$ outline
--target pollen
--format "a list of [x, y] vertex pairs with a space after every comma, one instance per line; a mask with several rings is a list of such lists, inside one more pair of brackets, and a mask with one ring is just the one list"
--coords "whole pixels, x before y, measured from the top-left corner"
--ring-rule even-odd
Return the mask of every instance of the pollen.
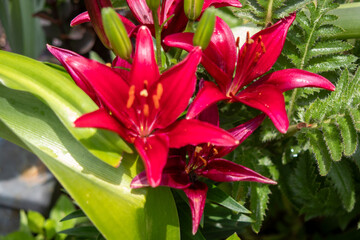
[[266, 53], [266, 48], [262, 40], [262, 38], [263, 37], [259, 36], [258, 40], [261, 46], [263, 54], [264, 53]]
[[163, 85], [160, 83], [157, 84], [157, 89], [156, 94], [158, 97], [160, 99], [163, 93]]
[[240, 37], [237, 37], [236, 42], [236, 47], [239, 48], [240, 41]]
[[143, 113], [145, 117], [148, 117], [149, 115], [149, 105], [148, 104], [144, 104], [143, 109]]
[[160, 105], [159, 99], [157, 95], [153, 95], [153, 101], [155, 109], [159, 109]]
[[218, 150], [215, 148], [212, 149], [215, 156], [216, 155], [218, 154]]
[[200, 150], [201, 152], [203, 148], [199, 146], [196, 146], [195, 148], [195, 152], [198, 153], [200, 153]]
[[148, 91], [145, 89], [144, 89], [140, 92], [140, 96], [147, 97], [148, 97]]
[[129, 109], [133, 105], [135, 98], [135, 85], [131, 85], [129, 89], [129, 96], [126, 107]]

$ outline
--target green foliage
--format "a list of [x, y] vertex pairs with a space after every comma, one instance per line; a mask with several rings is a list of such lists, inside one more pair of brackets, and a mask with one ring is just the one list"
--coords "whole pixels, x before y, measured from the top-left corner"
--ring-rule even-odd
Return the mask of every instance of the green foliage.
[[294, 12], [303, 7], [312, 0], [272, 0], [268, 1], [262, 0], [247, 0], [242, 2], [244, 6], [240, 9], [233, 10], [236, 16], [247, 19], [257, 24], [265, 26], [266, 25], [275, 23], [279, 19], [289, 15], [290, 13]]
[[335, 91], [330, 94], [327, 98], [315, 101], [307, 108], [300, 113], [300, 121], [306, 123], [307, 127], [301, 129], [298, 139], [303, 143], [309, 141], [310, 145], [310, 149], [314, 154], [317, 160], [319, 169], [321, 175], [326, 175], [329, 171], [333, 162], [340, 161], [343, 156], [350, 156], [355, 153], [358, 143], [357, 131], [359, 131], [359, 122], [360, 110], [359, 106], [360, 96], [360, 69], [352, 77], [346, 69], [342, 74], [339, 80]]

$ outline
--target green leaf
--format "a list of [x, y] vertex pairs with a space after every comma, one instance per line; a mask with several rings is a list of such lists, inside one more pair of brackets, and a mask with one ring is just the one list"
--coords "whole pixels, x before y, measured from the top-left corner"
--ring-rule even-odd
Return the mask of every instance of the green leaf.
[[235, 233], [226, 239], [227, 240], [242, 240], [240, 238], [236, 233], [235, 231]]
[[329, 150], [331, 157], [334, 161], [340, 161], [342, 157], [343, 148], [342, 147], [341, 137], [340, 132], [337, 126], [334, 124], [323, 123], [321, 126], [322, 126], [322, 130], [324, 137], [325, 142]]
[[179, 239], [179, 225], [175, 203], [169, 190], [165, 188], [131, 190], [130, 183], [133, 177], [143, 169], [141, 162], [137, 161], [135, 155], [126, 155], [119, 168], [114, 168], [98, 160], [83, 147], [65, 128], [51, 109], [29, 93], [12, 90], [0, 85], [0, 118], [2, 122], [0, 132], [0, 137], [4, 137], [2, 129], [6, 127], [5, 133], [13, 132], [17, 137], [11, 140], [21, 139], [23, 144], [41, 159], [98, 229], [107, 239], [116, 239], [120, 236], [124, 239], [154, 239], [158, 240], [169, 239]]
[[11, 233], [0, 239], [3, 240], [21, 240], [19, 239], [24, 240], [35, 240], [35, 239], [30, 233], [21, 231], [18, 231]]
[[333, 163], [332, 167], [329, 173], [329, 176], [333, 182], [335, 187], [338, 192], [344, 207], [345, 208], [347, 212], [351, 212], [355, 205], [355, 188], [351, 171], [351, 169], [345, 160], [340, 161], [342, 162]]
[[325, 142], [320, 131], [316, 129], [311, 129], [313, 130], [309, 130], [308, 135], [312, 149], [318, 164], [318, 168], [320, 173], [320, 175], [324, 176], [327, 175], [330, 169], [332, 162], [332, 160], [328, 150]]
[[41, 234], [43, 233], [43, 227], [45, 222], [45, 218], [40, 213], [33, 211], [29, 210], [27, 215], [28, 219], [28, 222], [30, 230], [34, 233]]
[[96, 110], [97, 106], [86, 94], [71, 81], [62, 74], [54, 69], [34, 60], [18, 55], [0, 50], [0, 58], [5, 60], [0, 62], [0, 82], [6, 86], [18, 90], [27, 91], [35, 95], [47, 104], [51, 108], [74, 137], [87, 147], [91, 153], [105, 162], [113, 166], [117, 166], [121, 159], [121, 155], [123, 150], [128, 152], [132, 151], [117, 134], [108, 131], [89, 128], [74, 128], [73, 123], [77, 118], [86, 113]]
[[83, 226], [81, 227], [77, 227], [69, 229], [64, 230], [59, 233], [61, 233], [66, 234], [72, 236], [80, 237], [85, 238], [93, 238], [93, 239], [97, 237], [99, 233], [97, 229], [95, 227], [91, 226]]
[[259, 232], [267, 209], [268, 199], [269, 201], [269, 195], [271, 192], [268, 185], [261, 184], [255, 183], [251, 183], [250, 202], [250, 209], [252, 213], [251, 216], [255, 221], [252, 225], [252, 229], [257, 233]]
[[220, 189], [215, 186], [211, 187], [213, 188], [209, 188], [207, 195], [207, 200], [208, 200], [212, 201], [237, 213], [251, 213], [250, 211], [246, 209], [246, 208], [236, 201], [230, 196], [228, 195]]
[[314, 46], [309, 52], [309, 57], [314, 57], [322, 55], [326, 55], [330, 54], [339, 53], [352, 49], [353, 47], [352, 45], [346, 42], [337, 40], [334, 40], [332, 41], [318, 42], [318, 43], [314, 45]]
[[44, 227], [46, 239], [51, 239], [56, 236], [56, 227], [57, 223], [52, 219], [47, 219], [45, 222]]
[[357, 60], [357, 57], [356, 57], [352, 55], [337, 55], [333, 56], [327, 56], [317, 57], [312, 59], [308, 62], [309, 66], [306, 67], [305, 70], [316, 73], [332, 71], [334, 71], [343, 67], [347, 67], [348, 66]]
[[345, 116], [339, 116], [335, 119], [339, 125], [340, 130], [343, 143], [344, 147], [344, 155], [346, 156], [350, 156], [355, 153], [357, 146], [358, 143], [356, 130], [354, 126], [350, 115], [349, 114], [345, 114]]
[[355, 108], [353, 108], [349, 111], [351, 111], [350, 113], [355, 127], [357, 131], [360, 131], [360, 113], [359, 109]]
[[[51, 209], [49, 218], [54, 221], [56, 224], [56, 229], [55, 227], [56, 232], [60, 232], [60, 231], [74, 227], [76, 223], [76, 220], [74, 219], [70, 221], [62, 222], [61, 219], [62, 219], [69, 214], [75, 210], [75, 208], [71, 200], [63, 194], [63, 195], [60, 196], [55, 204], [55, 206]], [[64, 235], [60, 235], [59, 237], [60, 239], [64, 239], [67, 237]]]
[[83, 212], [82, 210], [78, 210], [74, 211], [67, 215], [63, 218], [60, 221], [60, 222], [69, 220], [83, 217], [87, 217], [86, 216]]

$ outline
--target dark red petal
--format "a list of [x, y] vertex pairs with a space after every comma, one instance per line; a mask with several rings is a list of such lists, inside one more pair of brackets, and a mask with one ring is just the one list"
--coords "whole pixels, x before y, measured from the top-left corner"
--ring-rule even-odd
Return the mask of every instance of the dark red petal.
[[270, 179], [265, 177], [254, 171], [248, 168], [230, 161], [223, 159], [217, 158], [219, 159], [213, 159], [209, 160], [207, 165], [197, 173], [203, 176], [212, 180], [222, 182], [245, 181], [257, 182], [271, 184], [276, 184], [276, 182]]
[[151, 86], [154, 82], [158, 80], [160, 75], [158, 67], [155, 58], [152, 35], [150, 31], [147, 27], [143, 26], [139, 28], [137, 35], [135, 54], [130, 75], [131, 77], [130, 84], [135, 86], [136, 91], [139, 92], [144, 89], [144, 81], [147, 81], [148, 86]]
[[90, 22], [90, 18], [88, 12], [86, 11], [78, 15], [71, 21], [70, 26], [72, 26], [72, 27], [86, 22]]
[[194, 235], [197, 231], [203, 214], [206, 198], [208, 188], [206, 184], [198, 181], [189, 187], [190, 188], [183, 189], [188, 198], [191, 211], [192, 215], [192, 232]]
[[151, 11], [147, 5], [146, 0], [126, 0], [129, 7], [131, 11], [138, 21], [142, 24], [153, 24], [152, 12]]
[[75, 126], [76, 127], [80, 127], [85, 128], [83, 127], [98, 128], [105, 129], [116, 132], [117, 133], [122, 137], [126, 139], [126, 135], [127, 129], [125, 128], [108, 113], [108, 111], [103, 108], [101, 108], [97, 110], [96, 111], [85, 114], [80, 117], [74, 122]]
[[262, 84], [256, 88], [251, 88], [250, 90], [246, 89], [242, 91], [236, 96], [234, 96], [234, 99], [247, 105], [254, 108], [258, 109], [262, 111], [269, 116], [269, 117], [273, 122], [275, 126], [281, 133], [284, 133], [288, 130], [289, 122], [285, 108], [285, 104], [284, 97], [280, 90], [271, 85], [266, 84]]
[[126, 127], [130, 127], [132, 125], [132, 121], [135, 117], [133, 116], [131, 111], [128, 111], [127, 107], [127, 103], [129, 96], [129, 87], [127, 83], [115, 72], [109, 67], [98, 62], [94, 61], [81, 57], [70, 57], [66, 59], [66, 61], [82, 79], [86, 79], [87, 81], [92, 87], [98, 96], [104, 104], [112, 113], [117, 120], [123, 123]]
[[194, 119], [187, 120], [179, 120], [166, 129], [161, 131], [166, 132], [169, 137], [170, 147], [173, 148], [179, 148], [188, 145], [197, 145], [203, 143], [210, 143], [219, 146], [233, 146], [238, 144], [238, 140], [234, 139], [232, 135], [226, 131], [218, 127], [211, 124]]
[[302, 70], [298, 69], [286, 69], [284, 70], [276, 71], [272, 73], [268, 74], [261, 78], [253, 84], [248, 87], [251, 88], [255, 88], [262, 84], [270, 84], [274, 86], [282, 92], [284, 92], [295, 88], [310, 87], [316, 87], [326, 89], [331, 91], [335, 91], [335, 86], [331, 82], [325, 78], [317, 74]]
[[181, 62], [162, 74], [159, 81], [159, 84], [162, 84], [163, 92], [159, 102], [159, 112], [157, 118], [156, 126], [159, 128], [164, 128], [168, 126], [175, 121], [188, 105], [189, 101], [193, 94], [195, 89], [196, 81], [196, 70], [201, 58], [201, 48], [196, 48], [190, 52], [188, 56]]
[[217, 85], [211, 82], [207, 81], [205, 81], [203, 86], [198, 93], [192, 104], [190, 105], [186, 118], [188, 119], [195, 118], [198, 114], [211, 105], [219, 101], [229, 99], [224, 93], [220, 91]]
[[[167, 162], [164, 168], [159, 186], [167, 186], [173, 188], [180, 189], [188, 188], [191, 184], [189, 177], [184, 170], [185, 166], [184, 161], [178, 156], [171, 156], [167, 158]], [[150, 186], [147, 179], [145, 171], [136, 176], [131, 183], [131, 188], [140, 188]]]
[[169, 141], [168, 137], [164, 134], [158, 134], [143, 138], [137, 138], [134, 143], [135, 146], [144, 163], [148, 182], [152, 187], [156, 187], [160, 184], [161, 180], [162, 173], [165, 166], [169, 149]]
[[257, 33], [251, 37], [251, 43], [245, 43], [239, 52], [237, 66], [236, 74], [234, 79], [233, 86], [238, 86], [238, 90], [263, 74], [270, 70], [270, 69], [276, 61], [282, 50], [286, 37], [288, 29], [296, 17], [295, 12], [289, 16], [282, 19], [270, 27], [263, 30]]
[[219, 126], [219, 114], [218, 109], [216, 104], [212, 104], [199, 114], [196, 119], [197, 119], [201, 121], [207, 122], [215, 126]]
[[99, 100], [93, 89], [86, 79], [83, 78], [82, 75], [76, 73], [76, 72], [66, 61], [67, 58], [74, 56], [81, 58], [83, 58], [82, 56], [72, 51], [60, 48], [49, 45], [47, 45], [47, 49], [55, 56], [68, 72], [78, 87], [80, 87], [98, 106], [102, 105]]
[[[261, 114], [253, 119], [232, 129], [228, 130], [228, 132], [232, 134], [239, 142], [239, 144], [240, 144], [247, 139], [247, 137], [251, 135], [260, 125], [263, 121], [265, 117], [265, 114]], [[233, 151], [237, 146], [233, 147], [216, 147], [216, 148], [218, 152], [217, 157], [221, 157], [226, 155]]]
[[169, 17], [173, 15], [173, 16], [164, 26], [163, 33], [162, 31], [162, 36], [166, 36], [170, 34], [181, 32], [184, 30], [188, 21], [184, 11], [184, 1], [182, 0], [163, 0], [162, 3], [160, 17], [160, 24], [161, 24], [166, 21]]
[[210, 6], [214, 6], [215, 8], [226, 7], [224, 6], [238, 7], [238, 8], [242, 7], [241, 3], [237, 0], [205, 0], [204, 3], [203, 8], [202, 12], [203, 11]]

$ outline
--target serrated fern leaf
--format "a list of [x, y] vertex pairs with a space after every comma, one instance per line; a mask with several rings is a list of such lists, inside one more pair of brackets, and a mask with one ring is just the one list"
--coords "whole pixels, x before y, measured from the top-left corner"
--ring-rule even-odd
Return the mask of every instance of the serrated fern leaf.
[[354, 208], [355, 202], [355, 188], [351, 172], [351, 170], [346, 161], [342, 161], [340, 162], [334, 163], [329, 173], [329, 176], [333, 183], [341, 199], [344, 209], [349, 212]]
[[250, 211], [252, 212], [251, 216], [255, 221], [256, 222], [252, 223], [252, 228], [257, 234], [260, 230], [261, 226], [264, 219], [265, 213], [267, 209], [268, 199], [269, 201], [269, 195], [271, 192], [268, 185], [261, 184], [255, 183], [251, 183], [250, 202]]
[[360, 130], [360, 110], [358, 102], [360, 98], [360, 70], [358, 70], [354, 76], [351, 76], [347, 70], [344, 70], [339, 79], [335, 91], [330, 94], [326, 99], [317, 99], [305, 110], [300, 115], [303, 121], [307, 127], [301, 130], [297, 138], [307, 139], [310, 144], [310, 148], [318, 162], [320, 175], [327, 175], [332, 161], [340, 161], [343, 156], [350, 156], [354, 154], [357, 148], [358, 142], [358, 133]]

